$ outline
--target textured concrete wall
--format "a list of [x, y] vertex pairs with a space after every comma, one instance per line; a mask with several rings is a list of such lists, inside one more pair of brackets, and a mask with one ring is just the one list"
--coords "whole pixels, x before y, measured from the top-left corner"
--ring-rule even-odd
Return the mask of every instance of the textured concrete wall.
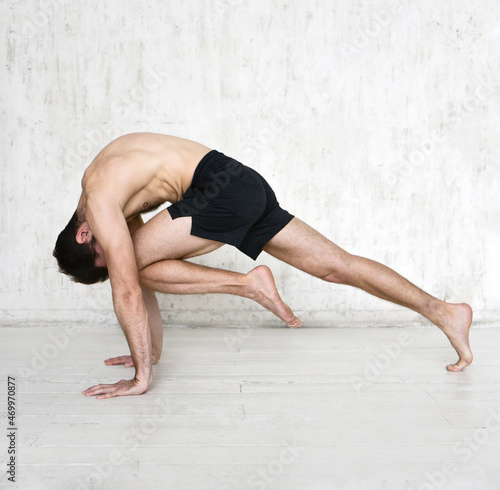
[[[51, 324], [62, 322], [115, 325], [108, 284], [90, 287], [75, 285], [58, 273], [51, 253], [56, 236], [68, 220], [77, 204], [81, 175], [96, 153], [110, 140], [122, 134], [137, 131], [163, 132], [194, 139], [220, 150], [260, 170], [275, 188], [282, 205], [352, 252], [384, 262], [439, 298], [472, 302], [479, 322], [494, 322], [500, 311], [498, 290], [499, 256], [499, 86], [500, 3], [496, 0], [471, 1], [269, 0], [120, 0], [73, 2], [58, 0], [2, 1], [1, 6], [1, 114], [3, 126], [0, 136], [1, 253], [0, 316], [1, 324]], [[350, 288], [327, 285], [263, 255], [257, 262], [271, 265], [281, 292], [307, 325], [387, 325], [418, 321], [417, 315]], [[212, 296], [161, 297], [163, 316], [168, 324], [253, 325], [279, 325], [272, 315], [240, 298]], [[232, 248], [226, 247], [198, 261], [204, 264], [246, 272], [254, 263]]]

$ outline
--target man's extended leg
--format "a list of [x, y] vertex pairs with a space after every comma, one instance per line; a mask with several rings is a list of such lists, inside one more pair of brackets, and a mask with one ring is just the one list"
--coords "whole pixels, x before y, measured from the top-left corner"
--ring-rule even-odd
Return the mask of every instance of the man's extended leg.
[[222, 293], [238, 295], [255, 301], [275, 314], [289, 326], [294, 327], [300, 326], [300, 320], [294, 316], [293, 312], [282, 300], [276, 288], [271, 270], [265, 266], [258, 266], [247, 274], [243, 274], [219, 269], [210, 268], [182, 260], [204, 254], [219, 248], [224, 244], [191, 235], [191, 218], [187, 217], [172, 220], [167, 210], [164, 210], [135, 232], [133, 238], [141, 285], [150, 290], [171, 294], [191, 294]]
[[390, 268], [369, 259], [349, 254], [302, 221], [295, 217], [288, 225], [269, 241], [264, 250], [279, 259], [297, 268], [329, 282], [351, 285], [364, 290], [376, 296], [411, 309], [419, 313], [436, 325], [444, 332], [459, 355], [459, 362], [446, 366], [449, 371], [460, 371], [472, 362], [472, 354], [469, 343], [469, 332], [472, 321], [472, 310], [468, 304], [450, 304], [433, 297], [415, 286]]

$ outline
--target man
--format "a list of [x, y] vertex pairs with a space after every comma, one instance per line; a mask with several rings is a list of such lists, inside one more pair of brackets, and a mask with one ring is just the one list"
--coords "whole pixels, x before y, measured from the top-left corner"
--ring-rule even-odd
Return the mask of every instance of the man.
[[[85, 395], [100, 398], [143, 394], [152, 381], [152, 365], [160, 358], [162, 347], [162, 323], [154, 291], [173, 294], [230, 293], [252, 299], [271, 311], [291, 327], [300, 327], [300, 321], [280, 298], [271, 272], [266, 266], [258, 266], [246, 275], [205, 267], [183, 260], [213, 251], [225, 243], [233, 245], [253, 259], [263, 250], [284, 262], [326, 281], [354, 286], [381, 298], [417, 311], [441, 329], [457, 352], [460, 359], [446, 369], [459, 372], [473, 361], [469, 342], [469, 332], [472, 321], [472, 310], [468, 304], [449, 304], [430, 296], [384, 265], [346, 252], [313, 229], [281, 208], [271, 188], [258, 173], [215, 150], [186, 139], [150, 133], [137, 133], [123, 136], [113, 141], [100, 152], [85, 172], [82, 181], [82, 193], [74, 216], [58, 238], [54, 252], [62, 272], [71, 275], [75, 281], [89, 284], [105, 280], [109, 274], [115, 311], [127, 339], [131, 355], [109, 359], [105, 363], [135, 366], [136, 373], [134, 379], [93, 386], [84, 391]], [[143, 225], [140, 214], [165, 202], [174, 203]]]

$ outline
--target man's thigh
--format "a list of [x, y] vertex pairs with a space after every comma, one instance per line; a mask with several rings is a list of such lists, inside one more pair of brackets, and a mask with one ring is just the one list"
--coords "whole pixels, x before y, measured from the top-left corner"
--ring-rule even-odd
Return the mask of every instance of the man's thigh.
[[139, 271], [151, 264], [166, 259], [184, 259], [201, 255], [208, 253], [220, 247], [223, 243], [198, 237], [190, 234], [192, 217], [183, 217], [172, 219], [167, 209], [159, 213], [136, 231], [132, 236], [134, 244], [137, 262]]
[[318, 277], [322, 277], [330, 273], [333, 267], [336, 268], [341, 264], [345, 262], [349, 254], [317, 231], [299, 219], [295, 217], [276, 235], [265, 245], [264, 251], [277, 258], [301, 270]]

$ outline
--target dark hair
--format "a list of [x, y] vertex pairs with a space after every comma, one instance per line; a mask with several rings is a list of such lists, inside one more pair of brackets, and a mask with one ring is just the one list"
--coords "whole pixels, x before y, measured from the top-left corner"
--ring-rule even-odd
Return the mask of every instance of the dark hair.
[[79, 244], [76, 240], [76, 234], [81, 223], [78, 219], [77, 213], [75, 212], [68, 224], [59, 235], [52, 255], [57, 259], [60, 272], [69, 275], [76, 282], [87, 284], [92, 284], [105, 281], [108, 277], [108, 272], [107, 267], [95, 267], [95, 261], [97, 254], [94, 247], [95, 238], [93, 238], [91, 243]]

